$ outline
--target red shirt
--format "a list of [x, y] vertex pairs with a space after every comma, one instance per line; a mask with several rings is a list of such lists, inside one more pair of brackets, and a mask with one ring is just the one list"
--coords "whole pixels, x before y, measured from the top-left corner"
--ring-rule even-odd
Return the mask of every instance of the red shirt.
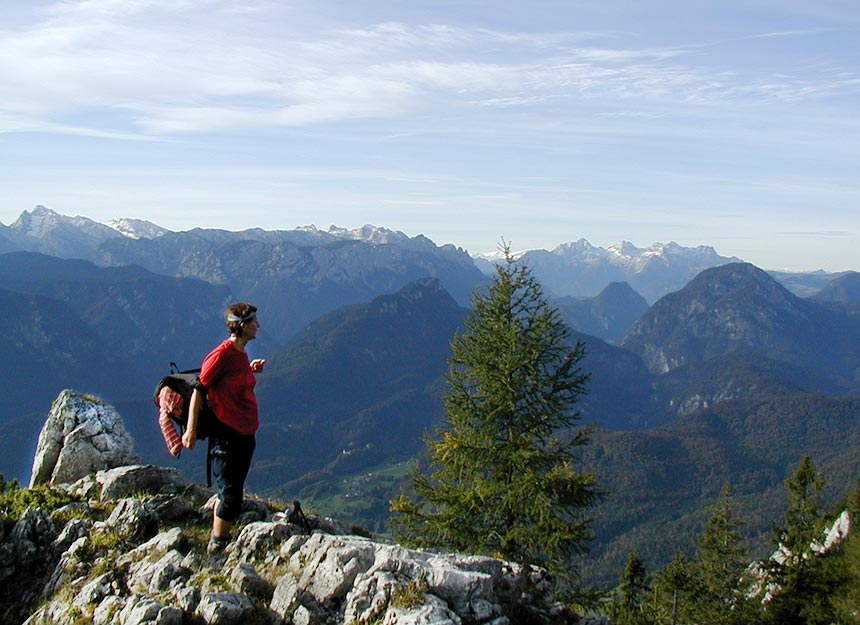
[[231, 340], [227, 339], [214, 349], [204, 358], [199, 376], [200, 381], [208, 390], [208, 397], [219, 420], [243, 434], [254, 434], [259, 427], [258, 407], [254, 391], [256, 380], [250, 366], [250, 361], [247, 353], [235, 348]]

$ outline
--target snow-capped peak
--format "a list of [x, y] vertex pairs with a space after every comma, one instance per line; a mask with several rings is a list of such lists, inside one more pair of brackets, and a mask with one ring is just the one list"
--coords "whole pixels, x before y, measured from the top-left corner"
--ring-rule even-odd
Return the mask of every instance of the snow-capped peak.
[[564, 256], [572, 253], [575, 254], [590, 253], [600, 249], [595, 247], [588, 241], [584, 238], [581, 238], [574, 242], [562, 243], [553, 250], [553, 253]]
[[[505, 254], [503, 250], [498, 250], [491, 252], [484, 252], [471, 254], [474, 259], [480, 259], [492, 263], [501, 262], [505, 258]], [[511, 252], [511, 256], [515, 259], [519, 258], [526, 254], [529, 250], [524, 250], [520, 251], [515, 251]]]
[[633, 243], [626, 241], [621, 241], [621, 242], [608, 248], [608, 251], [618, 256], [627, 257], [633, 257], [641, 255], [646, 250], [636, 247]]
[[91, 235], [104, 237], [113, 234], [112, 230], [106, 226], [87, 217], [79, 216], [70, 217], [56, 212], [42, 205], [37, 205], [30, 211], [24, 211], [10, 227], [17, 235], [37, 239], [41, 239], [52, 236], [59, 231], [70, 233], [78, 231]]
[[11, 224], [11, 228], [18, 231], [38, 238], [42, 232], [58, 223], [61, 219], [70, 220], [70, 218], [64, 217], [52, 210], [42, 205], [36, 205], [32, 211], [23, 211], [16, 221]]
[[[705, 268], [738, 260], [722, 257], [710, 246], [684, 247], [675, 242], [653, 244], [646, 248], [639, 248], [627, 240], [606, 248], [593, 245], [583, 238], [576, 241], [561, 244], [550, 252], [544, 249], [519, 253], [547, 288], [558, 296], [595, 296], [603, 290], [608, 282], [625, 282], [651, 302], [668, 292], [682, 287], [693, 277]], [[472, 255], [476, 265], [483, 273], [491, 275], [494, 263], [499, 263], [500, 254]]]
[[365, 225], [358, 229], [348, 229], [339, 227], [332, 225], [328, 231], [329, 234], [338, 238], [362, 241], [373, 243], [383, 244], [403, 241], [409, 238], [404, 233], [370, 225]]
[[118, 218], [107, 221], [106, 225], [127, 237], [134, 239], [154, 239], [170, 231], [149, 221], [131, 218]]

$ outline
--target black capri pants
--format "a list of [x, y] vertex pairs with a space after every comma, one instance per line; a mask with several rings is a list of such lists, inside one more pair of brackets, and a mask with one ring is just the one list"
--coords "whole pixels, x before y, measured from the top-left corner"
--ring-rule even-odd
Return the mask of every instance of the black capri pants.
[[211, 465], [213, 481], [218, 491], [220, 502], [215, 513], [220, 519], [233, 523], [240, 515], [243, 501], [244, 485], [250, 466], [256, 443], [254, 434], [245, 435], [225, 426], [211, 436]]

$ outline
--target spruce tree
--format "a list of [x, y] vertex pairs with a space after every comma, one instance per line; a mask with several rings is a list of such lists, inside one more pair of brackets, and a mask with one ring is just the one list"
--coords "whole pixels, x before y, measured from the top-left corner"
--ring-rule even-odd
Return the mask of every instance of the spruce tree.
[[583, 343], [571, 344], [571, 331], [563, 322], [559, 310], [550, 304], [529, 267], [513, 258], [508, 247], [503, 248], [505, 257], [486, 292], [476, 292], [463, 332], [453, 337], [444, 405], [446, 422], [427, 441], [427, 463], [411, 472], [412, 493], [392, 502], [393, 524], [401, 542], [497, 556], [517, 562], [540, 565], [569, 580], [574, 576], [575, 557], [584, 553], [592, 536], [588, 512], [600, 496], [593, 473], [580, 472], [576, 449], [589, 441], [589, 429], [575, 426], [580, 416], [574, 405], [586, 390], [587, 375], [578, 365], [584, 354]]
[[812, 544], [820, 539], [820, 533], [823, 528], [823, 519], [819, 511], [820, 501], [824, 486], [824, 482], [811, 458], [805, 455], [796, 470], [785, 482], [789, 497], [789, 506], [785, 513], [785, 524], [775, 528], [777, 542], [781, 545], [796, 559], [803, 559], [802, 556], [808, 552]]
[[860, 570], [860, 532], [857, 531], [856, 524], [860, 517], [860, 480], [858, 480], [841, 508], [849, 513], [853, 525], [848, 534], [834, 549], [834, 556], [830, 563], [830, 573], [834, 588], [830, 596], [829, 602], [833, 612], [834, 622], [846, 625], [860, 625]]
[[646, 602], [651, 595], [651, 588], [647, 569], [644, 562], [634, 550], [629, 556], [619, 581], [618, 595], [612, 607], [612, 621], [621, 625], [647, 625], [654, 622], [654, 615], [649, 612]]
[[774, 528], [774, 541], [777, 545], [779, 556], [770, 560], [770, 580], [774, 589], [771, 600], [767, 604], [767, 612], [773, 622], [788, 625], [807, 625], [811, 623], [830, 622], [824, 606], [830, 593], [823, 566], [825, 561], [814, 551], [814, 545], [819, 544], [823, 538], [824, 520], [819, 508], [824, 482], [811, 458], [805, 455], [794, 473], [785, 482], [789, 497], [789, 505], [785, 513], [785, 524]]
[[695, 607], [701, 592], [694, 569], [694, 562], [681, 551], [677, 550], [672, 561], [656, 573], [654, 590], [662, 610], [659, 621], [668, 625], [677, 625], [681, 623], [691, 623], [696, 622], [689, 617]]
[[731, 496], [731, 488], [726, 486], [711, 511], [711, 516], [705, 524], [700, 537], [693, 568], [698, 590], [693, 610], [693, 621], [715, 625], [748, 622], [745, 607], [744, 575], [750, 561], [741, 532], [744, 523], [736, 513]]

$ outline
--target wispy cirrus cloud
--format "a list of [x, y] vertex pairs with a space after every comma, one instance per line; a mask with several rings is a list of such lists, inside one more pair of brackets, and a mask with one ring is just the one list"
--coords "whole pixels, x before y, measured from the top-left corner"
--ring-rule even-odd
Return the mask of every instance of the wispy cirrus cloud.
[[790, 37], [812, 35], [816, 35], [835, 31], [831, 28], [809, 28], [807, 29], [803, 29], [779, 31], [761, 33], [750, 36], [750, 39], [761, 39], [783, 37]]
[[49, 133], [61, 135], [83, 136], [95, 138], [128, 141], [171, 141], [164, 137], [158, 137], [141, 133], [116, 131], [94, 127], [90, 125], [63, 124], [47, 122], [43, 119], [36, 119], [14, 114], [0, 112], [0, 134], [18, 132], [22, 133], [31, 132]]
[[[47, 5], [40, 19], [1, 34], [0, 44], [0, 87], [4, 94], [0, 122], [20, 117], [33, 121], [27, 127], [53, 133], [84, 126], [82, 119], [108, 118], [113, 126], [99, 130], [117, 136], [164, 135], [288, 127], [372, 118], [389, 119], [428, 113], [465, 115], [471, 108], [515, 109], [538, 117], [546, 114], [548, 104], [554, 114], [575, 115], [578, 108], [603, 107], [608, 111], [624, 111], [631, 102], [673, 109], [741, 103], [790, 102], [858, 92], [860, 79], [852, 72], [819, 76], [765, 73], [710, 66], [701, 46], [637, 47], [618, 33], [580, 32], [505, 32], [441, 24], [380, 23], [373, 26], [303, 30], [286, 3], [246, 2], [241, 13], [227, 0], [66, 0]], [[16, 132], [16, 124], [6, 123], [0, 130]], [[758, 37], [794, 34], [787, 31]]]

